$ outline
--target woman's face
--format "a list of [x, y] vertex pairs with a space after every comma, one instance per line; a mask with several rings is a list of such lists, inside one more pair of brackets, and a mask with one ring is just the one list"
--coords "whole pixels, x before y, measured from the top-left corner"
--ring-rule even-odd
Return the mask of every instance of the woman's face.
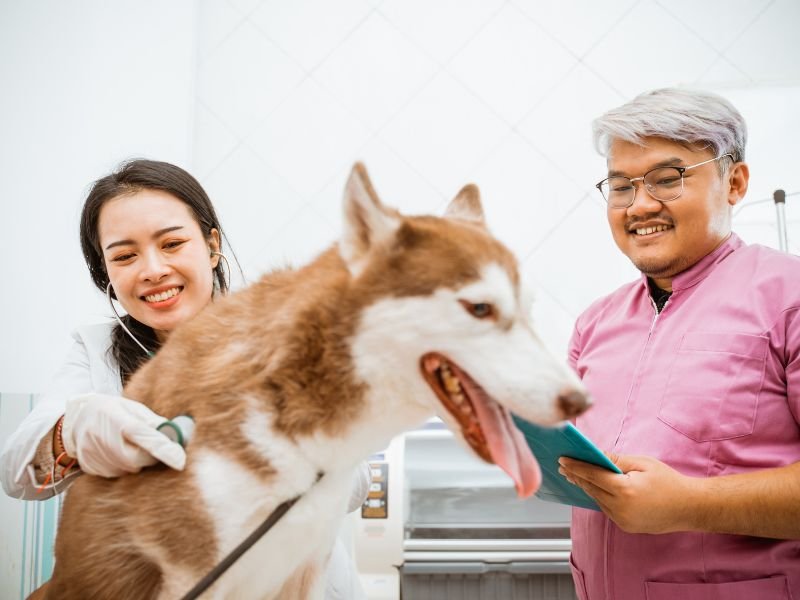
[[189, 206], [166, 191], [146, 189], [107, 201], [101, 209], [98, 221], [98, 233], [108, 275], [117, 298], [127, 313], [140, 322], [153, 328], [160, 339], [179, 324], [197, 314], [211, 299], [213, 287], [213, 271], [220, 257], [210, 254], [219, 251], [219, 234], [216, 229], [212, 230], [210, 240], [206, 240]]

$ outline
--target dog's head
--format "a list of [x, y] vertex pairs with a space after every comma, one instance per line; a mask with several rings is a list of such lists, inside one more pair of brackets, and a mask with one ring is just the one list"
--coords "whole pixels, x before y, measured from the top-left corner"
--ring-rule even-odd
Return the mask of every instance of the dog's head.
[[345, 223], [339, 251], [352, 276], [352, 294], [363, 306], [352, 349], [356, 370], [382, 404], [381, 409], [400, 424], [435, 412], [482, 458], [503, 468], [515, 481], [519, 495], [528, 496], [540, 487], [540, 470], [520, 432], [513, 423], [510, 412], [540, 424], [553, 424], [581, 413], [590, 403], [576, 375], [549, 354], [529, 324], [530, 300], [520, 282], [516, 260], [507, 248], [490, 235], [484, 220], [478, 187], [466, 185], [450, 204], [444, 217], [406, 217], [380, 203], [363, 166], [356, 164], [347, 183], [344, 202]]

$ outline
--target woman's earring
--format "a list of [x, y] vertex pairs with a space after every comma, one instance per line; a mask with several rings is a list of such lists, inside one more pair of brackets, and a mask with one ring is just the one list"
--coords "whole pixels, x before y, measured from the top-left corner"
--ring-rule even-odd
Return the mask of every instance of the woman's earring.
[[224, 261], [227, 271], [227, 275], [228, 285], [230, 285], [231, 270], [229, 262], [227, 258], [223, 253], [215, 251], [211, 251], [209, 256], [218, 256]]

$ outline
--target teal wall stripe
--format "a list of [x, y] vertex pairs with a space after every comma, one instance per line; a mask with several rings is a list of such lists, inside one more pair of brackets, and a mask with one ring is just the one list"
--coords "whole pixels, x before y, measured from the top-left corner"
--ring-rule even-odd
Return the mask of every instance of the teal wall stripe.
[[54, 543], [56, 527], [57, 503], [57, 499], [50, 499], [43, 503], [43, 525], [42, 548], [41, 557], [42, 555], [41, 574], [40, 581], [46, 581], [51, 577], [53, 568], [54, 558]]
[[25, 591], [26, 557], [27, 559], [27, 529], [29, 505], [27, 501], [24, 505], [23, 532], [22, 545], [22, 557], [20, 577], [20, 600], [24, 600], [26, 596]]
[[31, 570], [30, 590], [35, 589], [40, 567], [41, 545], [41, 521], [42, 503], [37, 501], [35, 504], [35, 535], [33, 541], [33, 567]]
[[[31, 540], [31, 546], [32, 550], [31, 559], [31, 567], [29, 570], [29, 584], [26, 592], [29, 592], [35, 588], [39, 566], [39, 556], [41, 529], [41, 521], [40, 517], [41, 511], [41, 502], [34, 502], [33, 519], [33, 534]], [[30, 408], [33, 409], [33, 395], [30, 398]]]
[[[20, 599], [23, 600], [27, 597], [26, 590], [26, 577], [29, 573], [28, 560], [29, 553], [28, 540], [28, 525], [32, 511], [35, 515], [35, 503], [32, 507], [30, 502], [24, 502], [24, 511], [22, 549], [22, 556], [20, 578]], [[32, 410], [33, 406], [33, 395], [28, 395], [28, 411]]]

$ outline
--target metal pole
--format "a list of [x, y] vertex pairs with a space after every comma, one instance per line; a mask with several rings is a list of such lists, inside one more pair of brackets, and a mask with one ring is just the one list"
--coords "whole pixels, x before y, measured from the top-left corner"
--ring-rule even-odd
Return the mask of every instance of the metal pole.
[[785, 203], [786, 195], [784, 190], [779, 189], [774, 191], [773, 198], [776, 206], [779, 243], [779, 249], [784, 252], [788, 252], [788, 244], [786, 223], [785, 210]]

